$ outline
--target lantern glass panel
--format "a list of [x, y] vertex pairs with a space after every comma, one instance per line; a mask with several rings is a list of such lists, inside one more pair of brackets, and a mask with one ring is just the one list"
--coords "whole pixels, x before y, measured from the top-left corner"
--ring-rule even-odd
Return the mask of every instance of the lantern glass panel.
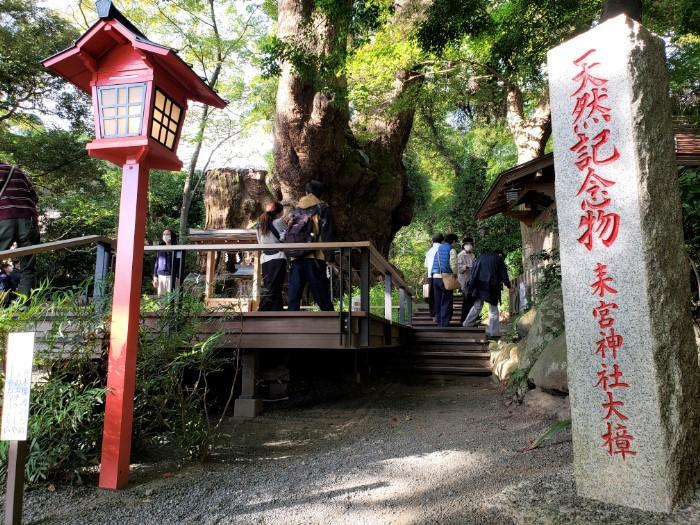
[[145, 106], [146, 83], [141, 83], [98, 87], [99, 114], [102, 138], [117, 138], [142, 135], [143, 114]]
[[151, 130], [151, 137], [159, 143], [171, 150], [175, 148], [175, 142], [178, 130], [181, 123], [182, 109], [177, 103], [157, 88], [154, 101], [153, 118]]

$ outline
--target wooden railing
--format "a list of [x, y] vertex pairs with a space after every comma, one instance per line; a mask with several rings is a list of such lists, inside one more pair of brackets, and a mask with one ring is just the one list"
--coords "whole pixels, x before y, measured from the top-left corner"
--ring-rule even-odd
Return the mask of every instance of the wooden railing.
[[[167, 251], [163, 245], [145, 247], [145, 252], [259, 252], [273, 248], [280, 251], [298, 250], [335, 251], [337, 255], [337, 268], [340, 276], [346, 276], [349, 285], [359, 281], [360, 297], [360, 311], [367, 314], [361, 322], [361, 345], [369, 342], [369, 317], [370, 309], [371, 267], [384, 277], [384, 318], [391, 322], [393, 318], [393, 305], [392, 290], [397, 289], [399, 294], [398, 323], [408, 325], [412, 324], [412, 304], [414, 292], [406, 283], [398, 272], [369, 241], [354, 242], [282, 243], [273, 245], [257, 244], [184, 244], [167, 246]], [[338, 295], [340, 307], [340, 333], [349, 331], [350, 324], [349, 319], [352, 315], [352, 292], [344, 290], [345, 279], [341, 277]], [[353, 276], [354, 271], [359, 274], [357, 279]], [[352, 268], [355, 263], [360, 268]], [[348, 303], [344, 303], [346, 296]], [[255, 271], [259, 272], [257, 265]]]
[[[396, 269], [383, 256], [369, 240], [359, 242], [339, 242], [296, 244], [275, 244], [274, 249], [281, 251], [297, 250], [336, 251], [336, 270], [340, 276], [338, 296], [340, 307], [340, 330], [344, 332], [349, 330], [350, 322], [353, 312], [352, 303], [352, 290], [344, 290], [345, 283], [351, 287], [357, 282], [360, 292], [360, 312], [364, 313], [361, 330], [361, 344], [369, 341], [370, 290], [373, 276], [382, 275], [384, 284], [384, 318], [392, 322], [394, 310], [392, 291], [397, 288], [399, 297], [398, 314], [398, 323], [410, 325], [412, 321], [412, 304], [414, 293]], [[28, 247], [0, 251], [0, 259], [37, 255], [89, 245], [97, 245], [95, 272], [94, 301], [96, 308], [106, 309], [104, 284], [111, 267], [112, 253], [116, 244], [115, 240], [102, 236], [94, 235], [44, 243]], [[164, 246], [144, 246], [145, 253], [162, 251], [173, 252], [258, 252], [271, 249], [272, 245], [254, 244], [185, 244]]]

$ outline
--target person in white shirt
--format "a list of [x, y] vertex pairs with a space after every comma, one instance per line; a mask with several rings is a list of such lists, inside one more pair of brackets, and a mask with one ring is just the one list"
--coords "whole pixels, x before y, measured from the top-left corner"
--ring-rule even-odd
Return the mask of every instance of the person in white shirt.
[[427, 252], [425, 256], [424, 264], [427, 274], [427, 281], [429, 293], [428, 294], [428, 301], [430, 314], [434, 321], [436, 321], [435, 300], [433, 290], [433, 284], [432, 271], [435, 255], [440, 245], [444, 241], [444, 237], [442, 233], [437, 233], [432, 236], [432, 247]]
[[[285, 253], [272, 247], [267, 250], [263, 250], [261, 257], [263, 283], [259, 311], [283, 311], [283, 287], [287, 272], [287, 259]], [[287, 225], [281, 218], [283, 213], [283, 205], [279, 202], [275, 201], [268, 204], [264, 213], [260, 216], [257, 228], [258, 243], [274, 245], [284, 241]]]
[[467, 293], [467, 288], [470, 278], [471, 269], [475, 261], [474, 248], [474, 241], [472, 237], [463, 238], [463, 249], [458, 255], [458, 278], [463, 296], [463, 299], [460, 324], [464, 322], [474, 302], [474, 298]]

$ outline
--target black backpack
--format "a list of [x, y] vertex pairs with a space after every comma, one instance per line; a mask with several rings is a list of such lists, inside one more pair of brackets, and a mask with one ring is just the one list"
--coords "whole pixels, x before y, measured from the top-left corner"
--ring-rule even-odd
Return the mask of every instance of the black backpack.
[[[313, 230], [313, 217], [318, 214], [320, 215], [320, 205], [307, 209], [296, 209], [293, 213], [291, 221], [285, 237], [285, 243], [311, 243], [317, 240], [316, 235]], [[301, 258], [313, 253], [313, 250], [290, 249], [286, 251], [288, 256], [294, 258]]]

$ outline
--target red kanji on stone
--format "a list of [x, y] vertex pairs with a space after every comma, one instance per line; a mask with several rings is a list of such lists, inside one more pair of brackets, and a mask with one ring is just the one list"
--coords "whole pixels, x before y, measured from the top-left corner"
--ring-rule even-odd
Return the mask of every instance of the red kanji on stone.
[[606, 391], [616, 388], [628, 388], [630, 384], [624, 383], [621, 379], [623, 375], [617, 364], [613, 364], [613, 369], [612, 373], [608, 373], [608, 367], [606, 363], [601, 363], [601, 370], [597, 371], [598, 382], [593, 386], [596, 387], [602, 386], [603, 390]]
[[611, 132], [609, 129], [604, 129], [592, 139], [596, 141], [592, 146], [592, 152], [593, 162], [597, 165], [606, 165], [616, 161], [620, 156], [619, 152], [616, 147], [613, 147], [613, 151], [610, 156], [604, 159], [600, 159], [598, 153], [601, 147], [608, 143]]
[[602, 187], [610, 187], [616, 184], [615, 182], [604, 178], [595, 172], [593, 168], [588, 168], [588, 170], [584, 181], [580, 187], [577, 195], [581, 195], [584, 191], [593, 197], [595, 197], [599, 191], [601, 191]]
[[608, 333], [600, 332], [602, 338], [596, 342], [597, 348], [595, 353], [601, 355], [602, 358], [607, 358], [607, 352], [610, 351], [613, 359], [617, 359], [617, 351], [622, 345], [624, 341], [623, 337], [615, 331], [613, 326]]
[[618, 409], [618, 407], [624, 407], [624, 402], [619, 400], [615, 400], [612, 392], [606, 392], [608, 400], [607, 402], [601, 404], [602, 407], [607, 410], [607, 412], [603, 419], [607, 420], [614, 416], [623, 421], [629, 419], [623, 414]]
[[636, 456], [636, 451], [631, 449], [631, 445], [634, 438], [628, 431], [627, 426], [617, 423], [615, 432], [613, 434], [613, 425], [611, 422], [607, 422], [607, 432], [600, 437], [604, 440], [602, 446], [606, 448], [609, 456], [620, 455], [624, 461], [629, 456]]
[[581, 203], [581, 209], [585, 211], [588, 210], [596, 211], [600, 211], [604, 210], [612, 203], [612, 199], [607, 195], [609, 195], [606, 190], [602, 190], [599, 194], [597, 192], [591, 200], [584, 199]]
[[611, 212], [606, 213], [605, 210], [597, 208], [603, 207], [603, 203], [592, 203], [585, 200], [582, 204], [582, 209], [587, 210], [586, 214], [580, 217], [579, 228], [584, 230], [580, 237], [578, 238], [578, 242], [583, 245], [591, 252], [594, 244], [594, 234], [599, 238], [605, 247], [610, 247], [615, 241], [619, 233], [620, 221], [619, 213]]
[[591, 49], [572, 62], [577, 66], [580, 66], [581, 70], [572, 80], [579, 83], [579, 88], [570, 96], [576, 97], [581, 93], [585, 91], [589, 84], [596, 87], [601, 87], [609, 81], [603, 78], [593, 76], [591, 72], [592, 69], [600, 65], [598, 62], [596, 62], [589, 64], [587, 58], [597, 50]]
[[607, 265], [601, 263], [597, 263], [595, 270], [597, 280], [590, 286], [593, 290], [592, 295], [598, 295], [602, 298], [607, 293], [616, 294], [619, 292], [608, 285], [613, 282], [613, 278], [608, 276], [607, 271]]
[[[591, 88], [591, 100], [586, 106], [591, 109], [586, 117], [587, 119], [593, 117], [595, 113], [599, 113], [601, 118], [606, 122], [610, 122], [611, 118], [609, 114], [610, 108], [602, 105], [603, 101], [609, 97], [606, 93], [607, 89], [603, 87], [600, 91], [598, 88]], [[598, 118], [594, 117], [594, 122], [599, 122]]]
[[611, 327], [615, 321], [610, 315], [610, 310], [614, 309], [618, 309], [618, 305], [615, 303], [607, 303], [604, 301], [600, 301], [600, 304], [596, 307], [594, 307], [592, 313], [594, 318], [598, 319], [599, 328], [603, 329]]

